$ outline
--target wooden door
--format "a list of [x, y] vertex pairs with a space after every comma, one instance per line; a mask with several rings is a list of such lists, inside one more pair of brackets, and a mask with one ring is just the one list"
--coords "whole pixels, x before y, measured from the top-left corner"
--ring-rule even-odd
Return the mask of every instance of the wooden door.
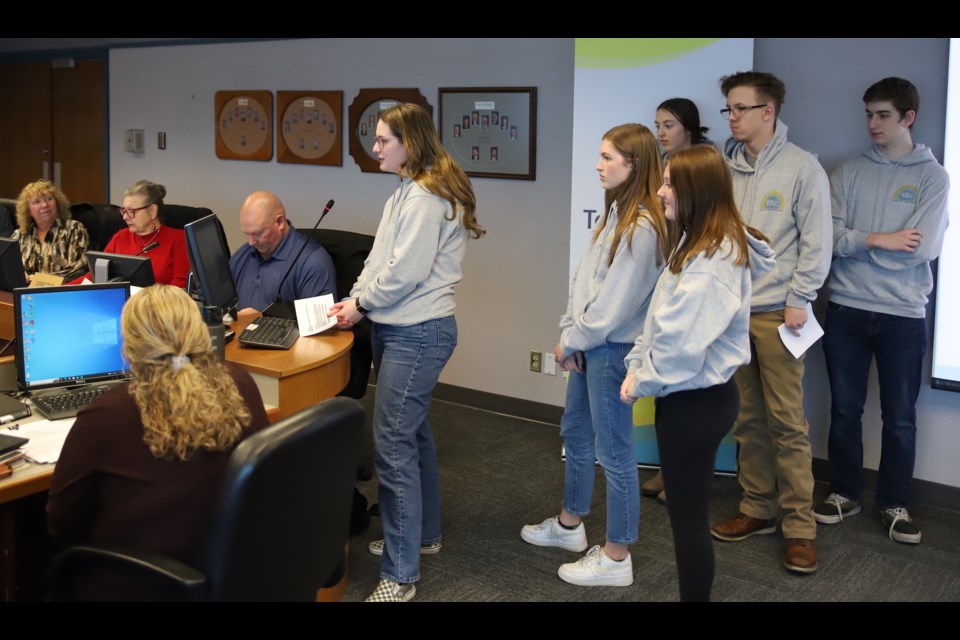
[[0, 103], [0, 197], [16, 198], [26, 184], [44, 177], [43, 169], [46, 162], [48, 177], [52, 178], [51, 77], [51, 66], [49, 62], [0, 64], [0, 87], [3, 87], [4, 96]]
[[0, 196], [15, 198], [26, 184], [41, 178], [55, 179], [71, 202], [107, 203], [105, 151], [106, 139], [106, 99], [105, 62], [101, 60], [78, 60], [74, 67], [53, 69], [49, 61], [39, 62], [0, 64], [0, 87], [4, 87], [4, 99], [0, 101]]
[[58, 174], [60, 188], [72, 202], [107, 203], [108, 199], [105, 176], [106, 113], [105, 64], [103, 60], [78, 60], [74, 68], [52, 69], [52, 119], [54, 168]]

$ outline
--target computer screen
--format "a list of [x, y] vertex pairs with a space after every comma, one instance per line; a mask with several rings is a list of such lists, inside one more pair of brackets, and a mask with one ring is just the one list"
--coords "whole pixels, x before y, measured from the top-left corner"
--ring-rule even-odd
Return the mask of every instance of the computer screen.
[[214, 213], [184, 226], [189, 260], [204, 305], [226, 311], [237, 304], [238, 296], [229, 265], [230, 256], [224, 231], [220, 222]]
[[11, 291], [16, 288], [26, 286], [27, 282], [21, 256], [20, 246], [18, 241], [7, 238], [0, 238], [0, 290], [5, 291]]
[[123, 307], [130, 295], [130, 286], [127, 282], [53, 287], [21, 288], [13, 292], [16, 330], [18, 383], [22, 389], [29, 390], [53, 387], [63, 387], [127, 377], [129, 368], [122, 358], [122, 341], [120, 322]]
[[[155, 284], [155, 278], [150, 258], [146, 256], [135, 256], [123, 254], [108, 253], [95, 251], [87, 251], [87, 257], [88, 265], [92, 280], [96, 283], [119, 282], [129, 282], [132, 286], [145, 287]], [[97, 264], [101, 259], [107, 263], [107, 271], [106, 278], [102, 279], [98, 276]]]

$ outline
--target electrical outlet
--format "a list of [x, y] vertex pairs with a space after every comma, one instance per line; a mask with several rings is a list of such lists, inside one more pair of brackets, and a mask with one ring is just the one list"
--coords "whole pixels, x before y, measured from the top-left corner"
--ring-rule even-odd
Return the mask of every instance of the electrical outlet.
[[542, 366], [542, 352], [530, 351], [530, 371], [535, 372], [541, 372]]
[[543, 357], [542, 368], [544, 374], [552, 376], [556, 375], [557, 370], [555, 354], [547, 352], [545, 352]]

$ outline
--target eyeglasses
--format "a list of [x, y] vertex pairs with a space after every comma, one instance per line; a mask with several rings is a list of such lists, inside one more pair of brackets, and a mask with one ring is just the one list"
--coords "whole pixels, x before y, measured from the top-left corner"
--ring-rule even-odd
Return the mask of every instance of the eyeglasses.
[[150, 204], [151, 205], [146, 205], [141, 207], [135, 208], [120, 208], [120, 211], [123, 217], [129, 216], [133, 216], [139, 211], [146, 209], [154, 205]]
[[768, 103], [750, 106], [737, 105], [730, 108], [725, 108], [720, 110], [721, 115], [725, 120], [729, 120], [731, 116], [731, 112], [735, 113], [737, 118], [742, 117], [745, 112], [756, 109], [766, 107]]
[[392, 140], [399, 140], [398, 137], [389, 138], [377, 137], [374, 140], [374, 146], [379, 146], [381, 149], [385, 147], [387, 143]]

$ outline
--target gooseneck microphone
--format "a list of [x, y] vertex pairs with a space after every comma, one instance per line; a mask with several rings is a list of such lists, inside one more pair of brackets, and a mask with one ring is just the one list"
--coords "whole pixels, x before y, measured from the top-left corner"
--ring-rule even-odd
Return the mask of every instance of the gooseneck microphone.
[[[263, 310], [262, 314], [266, 316], [272, 316], [290, 319], [296, 319], [293, 302], [285, 303], [281, 303], [281, 295], [282, 287], [308, 243], [306, 240], [301, 246], [297, 254], [285, 273], [279, 284], [275, 302]], [[315, 231], [334, 205], [334, 200], [330, 198], [313, 228]]]
[[138, 256], [147, 252], [159, 246], [161, 242], [155, 241], [148, 244], [141, 249], [135, 256]]

